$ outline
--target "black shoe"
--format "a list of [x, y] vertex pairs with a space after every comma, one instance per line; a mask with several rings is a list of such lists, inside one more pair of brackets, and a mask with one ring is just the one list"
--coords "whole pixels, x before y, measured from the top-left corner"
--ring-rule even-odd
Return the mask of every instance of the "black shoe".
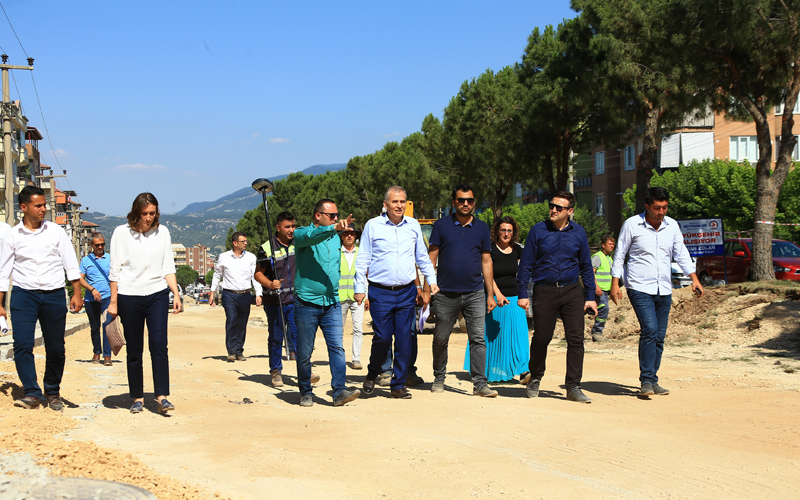
[[48, 394], [47, 397], [48, 405], [51, 409], [55, 411], [62, 411], [64, 406], [59, 394]]
[[399, 388], [401, 389], [395, 389], [391, 390], [391, 396], [392, 398], [403, 399], [411, 399], [412, 395], [408, 390], [404, 388]]
[[373, 379], [365, 378], [365, 379], [362, 386], [363, 392], [366, 394], [371, 394], [374, 392], [375, 386], [375, 380]]
[[344, 389], [337, 398], [334, 399], [334, 406], [341, 406], [356, 399], [361, 395], [361, 391], [357, 389], [350, 390]]
[[417, 375], [409, 375], [407, 378], [405, 386], [412, 387], [418, 386], [424, 384], [424, 380], [420, 377]]
[[43, 403], [38, 397], [34, 396], [26, 396], [23, 398], [19, 399], [14, 402], [14, 406], [26, 409], [31, 409], [39, 407]]
[[142, 412], [144, 408], [143, 403], [139, 401], [135, 401], [131, 407], [130, 412], [134, 414]]
[[641, 385], [641, 389], [639, 395], [642, 396], [651, 396], [655, 394], [654, 389], [652, 384], [648, 382], [643, 382]]

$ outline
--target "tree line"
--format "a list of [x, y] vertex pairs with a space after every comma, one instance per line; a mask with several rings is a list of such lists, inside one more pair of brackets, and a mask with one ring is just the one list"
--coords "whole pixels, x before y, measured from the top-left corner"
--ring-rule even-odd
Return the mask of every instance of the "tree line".
[[[321, 197], [333, 198], [342, 212], [354, 213], [360, 223], [379, 213], [385, 189], [395, 183], [405, 188], [419, 218], [433, 217], [437, 208], [448, 206], [451, 186], [463, 182], [475, 186], [477, 199], [497, 218], [504, 213], [517, 182], [529, 187], [546, 186], [551, 193], [567, 188], [573, 152], [588, 151], [599, 145], [615, 149], [640, 136], [643, 144], [636, 163], [636, 192], [627, 199], [631, 210], [642, 211], [645, 189], [651, 185], [661, 138], [694, 114], [701, 115], [711, 110], [755, 123], [760, 155], [754, 169], [755, 194], [751, 220], [774, 221], [782, 185], [792, 167], [792, 151], [795, 145], [793, 110], [800, 91], [800, 0], [572, 0], [576, 16], [557, 25], [533, 29], [519, 61], [496, 71], [489, 70], [463, 82], [455, 96], [447, 103], [440, 118], [430, 114], [423, 118], [420, 130], [371, 154], [351, 158], [345, 170], [314, 176], [293, 174], [277, 182], [269, 203], [272, 216], [285, 209], [293, 212], [301, 225], [310, 223], [313, 204]], [[758, 279], [774, 278], [771, 261], [772, 224], [754, 224], [754, 276]], [[247, 213], [235, 228], [246, 233], [254, 249], [264, 241], [266, 228], [262, 206]], [[784, 108], [779, 132], [770, 129], [770, 118], [775, 105]], [[677, 211], [684, 198], [676, 198], [670, 206]]]

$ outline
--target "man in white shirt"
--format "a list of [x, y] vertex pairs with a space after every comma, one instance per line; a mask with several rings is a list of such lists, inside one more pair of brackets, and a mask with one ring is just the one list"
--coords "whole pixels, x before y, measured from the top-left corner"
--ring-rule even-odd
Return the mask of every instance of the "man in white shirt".
[[683, 237], [677, 222], [666, 215], [668, 209], [669, 195], [665, 188], [655, 187], [649, 189], [645, 199], [645, 211], [626, 220], [621, 230], [611, 271], [612, 279], [610, 297], [617, 305], [622, 298], [620, 280], [625, 273], [625, 286], [641, 327], [639, 346], [639, 356], [641, 391], [640, 396], [668, 395], [670, 391], [659, 385], [657, 373], [660, 367], [672, 298], [672, 278], [671, 263], [674, 259], [686, 275], [692, 279], [692, 290], [699, 297], [703, 295], [703, 289], [695, 272], [695, 266], [683, 241]]
[[232, 250], [223, 253], [219, 256], [213, 275], [209, 302], [211, 306], [215, 306], [214, 295], [220, 283], [222, 283], [221, 303], [226, 313], [226, 336], [227, 362], [245, 361], [243, 354], [247, 322], [249, 318], [252, 296], [250, 292], [251, 286], [255, 289], [256, 297], [256, 305], [260, 306], [262, 302], [262, 286], [253, 278], [256, 267], [256, 255], [246, 251], [248, 239], [242, 232], [235, 232], [232, 236]]
[[[64, 230], [56, 224], [45, 220], [46, 202], [43, 189], [27, 185], [18, 195], [19, 206], [24, 215], [22, 221], [11, 229], [0, 244], [0, 283], [7, 283], [13, 272], [13, 288], [9, 306], [13, 316], [14, 359], [18, 375], [25, 391], [25, 397], [15, 401], [15, 406], [27, 409], [35, 408], [42, 404], [43, 394], [38, 382], [33, 352], [36, 321], [40, 323], [46, 354], [46, 362], [43, 382], [47, 402], [51, 409], [58, 411], [64, 409], [60, 394], [60, 385], [65, 365], [65, 329], [67, 309], [64, 274], [73, 286], [73, 296], [70, 302], [70, 310], [77, 312], [82, 308], [83, 302], [79, 281], [80, 277], [78, 261], [70, 241]], [[4, 284], [0, 289], [0, 304], [4, 302], [6, 292]], [[7, 317], [5, 308], [0, 305], [0, 316]]]

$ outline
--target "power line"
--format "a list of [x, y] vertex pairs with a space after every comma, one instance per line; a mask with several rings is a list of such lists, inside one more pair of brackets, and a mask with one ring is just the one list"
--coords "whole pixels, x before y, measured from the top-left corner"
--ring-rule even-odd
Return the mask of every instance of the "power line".
[[5, 10], [3, 4], [2, 6], [2, 2], [0, 2], [0, 8], [3, 12], [11, 29], [15, 36], [26, 57], [29, 57], [23, 46], [21, 41], [18, 36], [12, 24], [8, 15]]

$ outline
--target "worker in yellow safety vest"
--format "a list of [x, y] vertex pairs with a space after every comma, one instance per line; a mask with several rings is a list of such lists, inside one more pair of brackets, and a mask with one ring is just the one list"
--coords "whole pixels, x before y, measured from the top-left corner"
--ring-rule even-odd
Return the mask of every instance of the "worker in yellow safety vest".
[[368, 300], [360, 305], [354, 299], [355, 264], [358, 247], [355, 243], [361, 234], [352, 223], [347, 229], [338, 232], [342, 242], [340, 265], [339, 295], [342, 314], [342, 324], [344, 328], [348, 311], [351, 315], [352, 327], [352, 360], [349, 364], [350, 368], [356, 370], [364, 369], [360, 359], [363, 337], [363, 312], [370, 309]]
[[592, 340], [596, 342], [604, 341], [603, 331], [608, 318], [609, 308], [609, 294], [612, 279], [611, 272], [613, 261], [612, 255], [615, 247], [615, 240], [612, 236], [604, 235], [601, 240], [601, 249], [592, 256], [591, 260], [595, 275], [595, 279], [596, 287], [595, 291], [598, 313], [595, 318], [595, 322], [591, 330]]

